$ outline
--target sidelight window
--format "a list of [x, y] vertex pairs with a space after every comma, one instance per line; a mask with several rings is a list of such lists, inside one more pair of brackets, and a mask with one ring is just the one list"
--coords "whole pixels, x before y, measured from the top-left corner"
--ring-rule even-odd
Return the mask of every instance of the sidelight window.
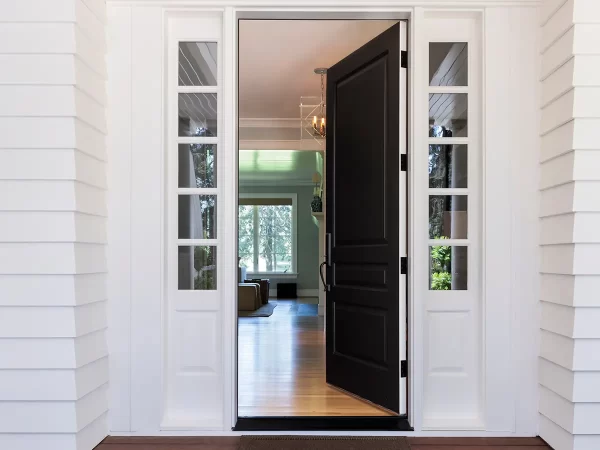
[[217, 42], [178, 42], [177, 117], [177, 130], [176, 187], [177, 197], [174, 202], [177, 213], [177, 224], [174, 231], [177, 239], [177, 284], [179, 290], [217, 290], [218, 223], [217, 219], [218, 205], [217, 153], [219, 145], [219, 140], [217, 132], [220, 118], [218, 90], [217, 53]]
[[469, 75], [468, 44], [463, 42], [430, 42], [429, 47], [429, 145], [428, 159], [429, 179], [429, 290], [468, 290], [468, 266], [470, 246], [469, 223], [469, 204], [471, 199], [469, 180]]

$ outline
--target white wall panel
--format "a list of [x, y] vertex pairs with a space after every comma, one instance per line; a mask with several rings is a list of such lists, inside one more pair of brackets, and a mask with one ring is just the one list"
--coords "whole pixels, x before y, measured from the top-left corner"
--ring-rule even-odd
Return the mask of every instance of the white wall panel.
[[131, 135], [131, 7], [109, 7], [108, 14], [108, 103], [107, 107], [108, 129], [107, 147], [110, 163], [108, 173], [108, 181], [111, 187], [108, 193], [108, 201], [110, 212], [108, 220], [108, 288], [110, 295], [108, 314], [109, 319], [110, 377], [111, 381], [110, 400], [110, 430], [114, 432], [131, 431], [131, 201]]
[[131, 362], [132, 430], [154, 429], [162, 418], [163, 386], [159, 377], [146, 377], [147, 371], [158, 374], [164, 370], [162, 347], [163, 340], [164, 274], [164, 201], [165, 146], [163, 138], [164, 123], [163, 102], [164, 95], [163, 66], [163, 18], [161, 9], [154, 7], [132, 8], [131, 23], [131, 105], [133, 113], [131, 117], [131, 201], [130, 205], [131, 235], [131, 345], [133, 350]]

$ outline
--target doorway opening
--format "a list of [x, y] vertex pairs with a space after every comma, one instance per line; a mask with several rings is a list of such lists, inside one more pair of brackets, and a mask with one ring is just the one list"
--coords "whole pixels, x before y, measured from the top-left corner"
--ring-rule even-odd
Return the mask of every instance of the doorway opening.
[[406, 358], [406, 286], [401, 259], [406, 257], [406, 178], [401, 175], [401, 154], [406, 152], [406, 117], [400, 111], [406, 104], [406, 76], [401, 76], [401, 43], [406, 41], [406, 23], [394, 20], [251, 20], [238, 21], [238, 183], [238, 318], [237, 429], [410, 429], [406, 420], [406, 382], [401, 367]]

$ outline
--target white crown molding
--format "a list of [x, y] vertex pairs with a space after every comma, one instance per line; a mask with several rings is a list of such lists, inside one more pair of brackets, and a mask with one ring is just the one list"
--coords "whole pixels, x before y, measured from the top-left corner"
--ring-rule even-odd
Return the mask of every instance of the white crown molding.
[[239, 150], [284, 150], [307, 151], [324, 151], [325, 145], [324, 141], [322, 145], [317, 141], [313, 139], [308, 139], [304, 140], [239, 140]]
[[301, 125], [300, 117], [296, 118], [239, 118], [239, 128], [293, 128], [299, 129]]
[[309, 187], [313, 187], [316, 185], [312, 181], [300, 180], [254, 180], [245, 180], [239, 179], [239, 187], [273, 187], [286, 186]]

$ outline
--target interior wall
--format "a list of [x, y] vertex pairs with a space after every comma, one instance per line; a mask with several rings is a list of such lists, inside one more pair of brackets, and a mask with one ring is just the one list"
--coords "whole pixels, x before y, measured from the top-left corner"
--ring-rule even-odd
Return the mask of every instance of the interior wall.
[[244, 194], [255, 193], [265, 194], [270, 193], [297, 193], [297, 222], [296, 226], [297, 240], [297, 255], [296, 264], [297, 280], [269, 276], [271, 290], [276, 290], [278, 282], [296, 282], [300, 296], [316, 296], [318, 287], [318, 228], [313, 221], [310, 206], [313, 196], [313, 187], [309, 186], [246, 186], [240, 185], [239, 192]]

